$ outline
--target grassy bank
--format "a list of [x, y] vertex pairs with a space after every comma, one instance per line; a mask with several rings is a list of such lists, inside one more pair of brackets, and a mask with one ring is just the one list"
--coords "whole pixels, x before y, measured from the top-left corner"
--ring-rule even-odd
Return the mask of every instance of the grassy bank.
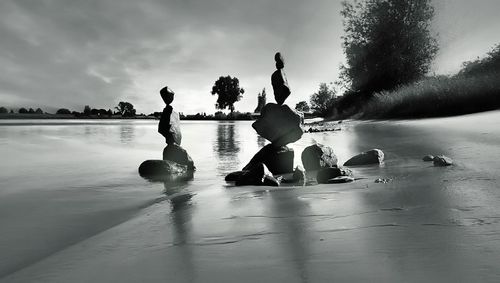
[[383, 92], [375, 94], [369, 102], [364, 105], [356, 116], [363, 119], [383, 118], [414, 118], [435, 117], [457, 115], [492, 110], [500, 108], [500, 73], [493, 72], [491, 73], [472, 76], [468, 77], [459, 75], [451, 77], [434, 77], [425, 79], [413, 84], [407, 85], [390, 92]]

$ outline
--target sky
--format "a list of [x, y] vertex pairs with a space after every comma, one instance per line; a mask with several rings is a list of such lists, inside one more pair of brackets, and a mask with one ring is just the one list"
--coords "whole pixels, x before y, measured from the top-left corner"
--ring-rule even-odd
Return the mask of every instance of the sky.
[[[286, 103], [293, 107], [299, 101], [308, 100], [322, 82], [332, 82], [337, 79], [340, 64], [344, 62], [341, 37], [343, 33], [340, 1], [330, 0], [141, 0], [1, 0], [0, 5], [0, 105], [10, 108], [27, 107], [40, 107], [49, 112], [61, 108], [82, 111], [85, 104], [95, 108], [113, 108], [120, 101], [130, 101], [140, 114], [161, 111], [164, 106], [158, 92], [166, 84], [176, 92], [173, 108], [182, 113], [215, 112], [216, 97], [210, 94], [212, 84], [221, 76], [236, 76], [245, 90], [243, 97], [234, 107], [241, 112], [253, 111], [257, 104], [257, 94], [266, 87], [268, 103], [274, 101], [270, 79], [274, 66], [274, 53], [280, 50], [285, 58], [285, 69], [292, 92]], [[457, 71], [463, 62], [482, 56], [500, 41], [500, 0], [433, 0], [436, 11], [433, 27], [441, 47], [430, 72], [437, 74], [451, 74]]]

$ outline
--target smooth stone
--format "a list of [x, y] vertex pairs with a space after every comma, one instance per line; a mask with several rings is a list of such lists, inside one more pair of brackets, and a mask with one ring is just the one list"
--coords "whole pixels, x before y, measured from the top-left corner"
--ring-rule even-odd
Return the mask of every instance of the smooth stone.
[[259, 151], [254, 156], [249, 162], [242, 170], [249, 170], [249, 168], [259, 163], [263, 163], [270, 171], [274, 175], [280, 174], [284, 174], [293, 172], [294, 150], [285, 146], [276, 147], [272, 144], [268, 144]]
[[241, 173], [235, 173], [234, 176], [238, 176], [235, 181], [236, 186], [252, 185], [261, 186], [279, 186], [280, 182], [274, 177], [266, 166], [262, 162], [254, 165], [246, 170], [241, 171]]
[[450, 158], [443, 155], [438, 156], [434, 157], [433, 162], [434, 166], [449, 166], [453, 164], [453, 160]]
[[329, 180], [338, 177], [343, 177], [341, 176], [348, 177], [352, 177], [353, 175], [352, 171], [350, 169], [343, 167], [338, 167], [340, 168], [334, 167], [330, 167], [328, 168], [324, 168], [318, 171], [316, 177], [318, 183], [320, 184], [329, 183]]
[[184, 150], [181, 146], [174, 144], [169, 144], [164, 148], [163, 155], [163, 160], [167, 160], [175, 162], [179, 164], [187, 166], [188, 170], [195, 170], [194, 162], [185, 149]]
[[349, 176], [340, 176], [327, 180], [328, 185], [329, 184], [344, 183], [354, 182], [354, 178]]
[[252, 126], [258, 134], [271, 142], [276, 147], [280, 147], [299, 140], [302, 136], [303, 132], [301, 127], [301, 123], [303, 119], [303, 115], [291, 109], [286, 105], [279, 105], [272, 103], [268, 103], [263, 107], [260, 118], [255, 121]]
[[429, 162], [434, 160], [434, 156], [432, 155], [427, 155], [423, 157], [422, 160], [426, 162]]
[[302, 151], [301, 157], [302, 163], [306, 171], [312, 171], [327, 167], [333, 167], [337, 166], [337, 158], [333, 151], [333, 149], [327, 146], [318, 143], [307, 147]]
[[350, 166], [365, 165], [376, 164], [380, 164], [383, 162], [384, 158], [384, 154], [381, 150], [377, 149], [374, 149], [367, 151], [357, 155], [351, 158], [343, 164], [345, 165], [343, 166]]
[[276, 102], [281, 106], [291, 93], [287, 79], [285, 74], [283, 70], [282, 69], [278, 69], [272, 74], [271, 79], [274, 95]]
[[150, 180], [161, 181], [172, 181], [181, 179], [186, 180], [193, 178], [193, 171], [188, 169], [187, 165], [182, 165], [178, 163], [168, 160], [147, 160], [140, 165], [138, 170], [140, 175], [145, 178]]
[[283, 69], [285, 64], [284, 59], [281, 53], [279, 52], [277, 52], [274, 57], [275, 62], [277, 70], [278, 69], [279, 71], [279, 69]]

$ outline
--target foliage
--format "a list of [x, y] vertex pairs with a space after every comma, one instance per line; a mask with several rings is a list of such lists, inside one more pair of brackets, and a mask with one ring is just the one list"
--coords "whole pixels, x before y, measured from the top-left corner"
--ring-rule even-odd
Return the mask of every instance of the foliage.
[[310, 108], [307, 102], [305, 101], [300, 101], [300, 102], [296, 104], [295, 109], [302, 112], [309, 112], [310, 110]]
[[238, 78], [234, 77], [227, 76], [225, 77], [221, 76], [215, 83], [210, 94], [215, 95], [217, 93], [218, 97], [216, 105], [216, 109], [220, 109], [222, 110], [228, 108], [232, 113], [234, 110], [234, 103], [240, 100], [245, 89], [239, 87], [239, 82]]
[[43, 114], [43, 110], [41, 108], [37, 108], [34, 113], [37, 114]]
[[7, 108], [3, 107], [0, 107], [0, 114], [4, 114], [9, 112], [8, 111]]
[[91, 114], [91, 109], [89, 105], [86, 105], [84, 108], [83, 115], [88, 116], [92, 115]]
[[122, 101], [120, 102], [119, 102], [117, 107], [114, 108], [124, 117], [131, 117], [135, 116], [136, 112], [133, 105], [131, 103]]
[[484, 58], [480, 59], [479, 58], [473, 61], [468, 61], [463, 63], [463, 67], [459, 74], [459, 75], [464, 76], [468, 76], [485, 74], [492, 73], [500, 73], [500, 44], [497, 44]]
[[35, 112], [36, 111], [32, 108], [29, 108], [28, 113], [30, 114], [34, 114]]
[[18, 113], [23, 114], [27, 114], [28, 112], [29, 111], [25, 108], [20, 108], [18, 111]]
[[310, 101], [311, 107], [310, 107], [318, 116], [325, 117], [330, 114], [331, 109], [334, 101], [336, 97], [336, 92], [332, 86], [322, 82], [319, 86], [319, 90], [310, 97]]
[[57, 110], [56, 113], [57, 114], [64, 114], [68, 115], [66, 114], [71, 114], [71, 111], [69, 109], [63, 108], [61, 108]]
[[415, 81], [423, 77], [429, 70], [431, 62], [435, 56], [438, 48], [436, 39], [431, 35], [430, 26], [434, 14], [434, 10], [429, 0], [414, 0], [410, 1], [392, 0], [364, 0], [358, 1], [354, 0], [353, 4], [344, 0], [341, 13], [344, 25], [343, 48], [346, 55], [346, 65], [341, 66], [341, 79], [351, 92], [364, 94], [393, 89], [398, 86]]

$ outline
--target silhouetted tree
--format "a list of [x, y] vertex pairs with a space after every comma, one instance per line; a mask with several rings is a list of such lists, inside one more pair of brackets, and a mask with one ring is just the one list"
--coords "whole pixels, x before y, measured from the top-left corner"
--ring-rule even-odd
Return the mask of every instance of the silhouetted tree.
[[60, 108], [62, 109], [58, 109], [56, 112], [56, 114], [71, 114], [71, 111], [65, 108]]
[[459, 73], [459, 75], [469, 76], [474, 75], [488, 74], [495, 73], [500, 73], [500, 44], [498, 44], [483, 58], [479, 58], [475, 60], [471, 61], [464, 62], [462, 69]]
[[123, 102], [119, 102], [118, 106], [114, 108], [124, 117], [131, 117], [135, 116], [136, 112], [133, 105], [131, 103], [121, 101]]
[[266, 95], [265, 88], [263, 88], [262, 92], [258, 94], [258, 104], [255, 110], [254, 109], [254, 113], [260, 113], [262, 109], [266, 104]]
[[43, 110], [41, 108], [37, 108], [35, 111], [35, 114], [43, 114]]
[[319, 90], [311, 96], [310, 100], [311, 108], [317, 115], [324, 117], [328, 115], [332, 108], [333, 102], [336, 96], [335, 91], [332, 86], [322, 82], [319, 86]]
[[34, 114], [35, 112], [33, 108], [29, 108], [28, 113], [30, 114]]
[[346, 65], [341, 66], [341, 78], [350, 91], [365, 94], [392, 89], [399, 85], [412, 82], [424, 76], [429, 70], [431, 62], [435, 56], [438, 49], [437, 41], [430, 32], [430, 26], [434, 13], [434, 9], [431, 5], [430, 0], [414, 0], [410, 1], [392, 0], [364, 0], [351, 3], [346, 1], [342, 2], [343, 8], [341, 12], [344, 26], [343, 46], [346, 56]]
[[10, 114], [13, 114], [14, 113], [13, 109], [10, 109]]
[[84, 108], [83, 115], [88, 116], [92, 115], [91, 114], [91, 109], [89, 105], [86, 105]]
[[9, 112], [8, 111], [7, 108], [3, 107], [0, 107], [0, 114], [4, 114]]
[[18, 111], [18, 113], [23, 114], [27, 114], [28, 112], [29, 111], [25, 108], [20, 108]]
[[107, 114], [110, 118], [113, 114], [112, 110], [110, 109], [108, 109]]
[[222, 110], [226, 108], [230, 109], [231, 113], [234, 111], [234, 103], [240, 100], [245, 89], [239, 87], [239, 80], [235, 77], [233, 78], [229, 76], [224, 77], [222, 75], [215, 83], [210, 94], [215, 95], [216, 93], [218, 97], [216, 105], [216, 109], [220, 109]]
[[305, 101], [300, 101], [300, 102], [296, 104], [295, 109], [302, 112], [309, 112], [310, 110], [310, 108], [307, 102]]

